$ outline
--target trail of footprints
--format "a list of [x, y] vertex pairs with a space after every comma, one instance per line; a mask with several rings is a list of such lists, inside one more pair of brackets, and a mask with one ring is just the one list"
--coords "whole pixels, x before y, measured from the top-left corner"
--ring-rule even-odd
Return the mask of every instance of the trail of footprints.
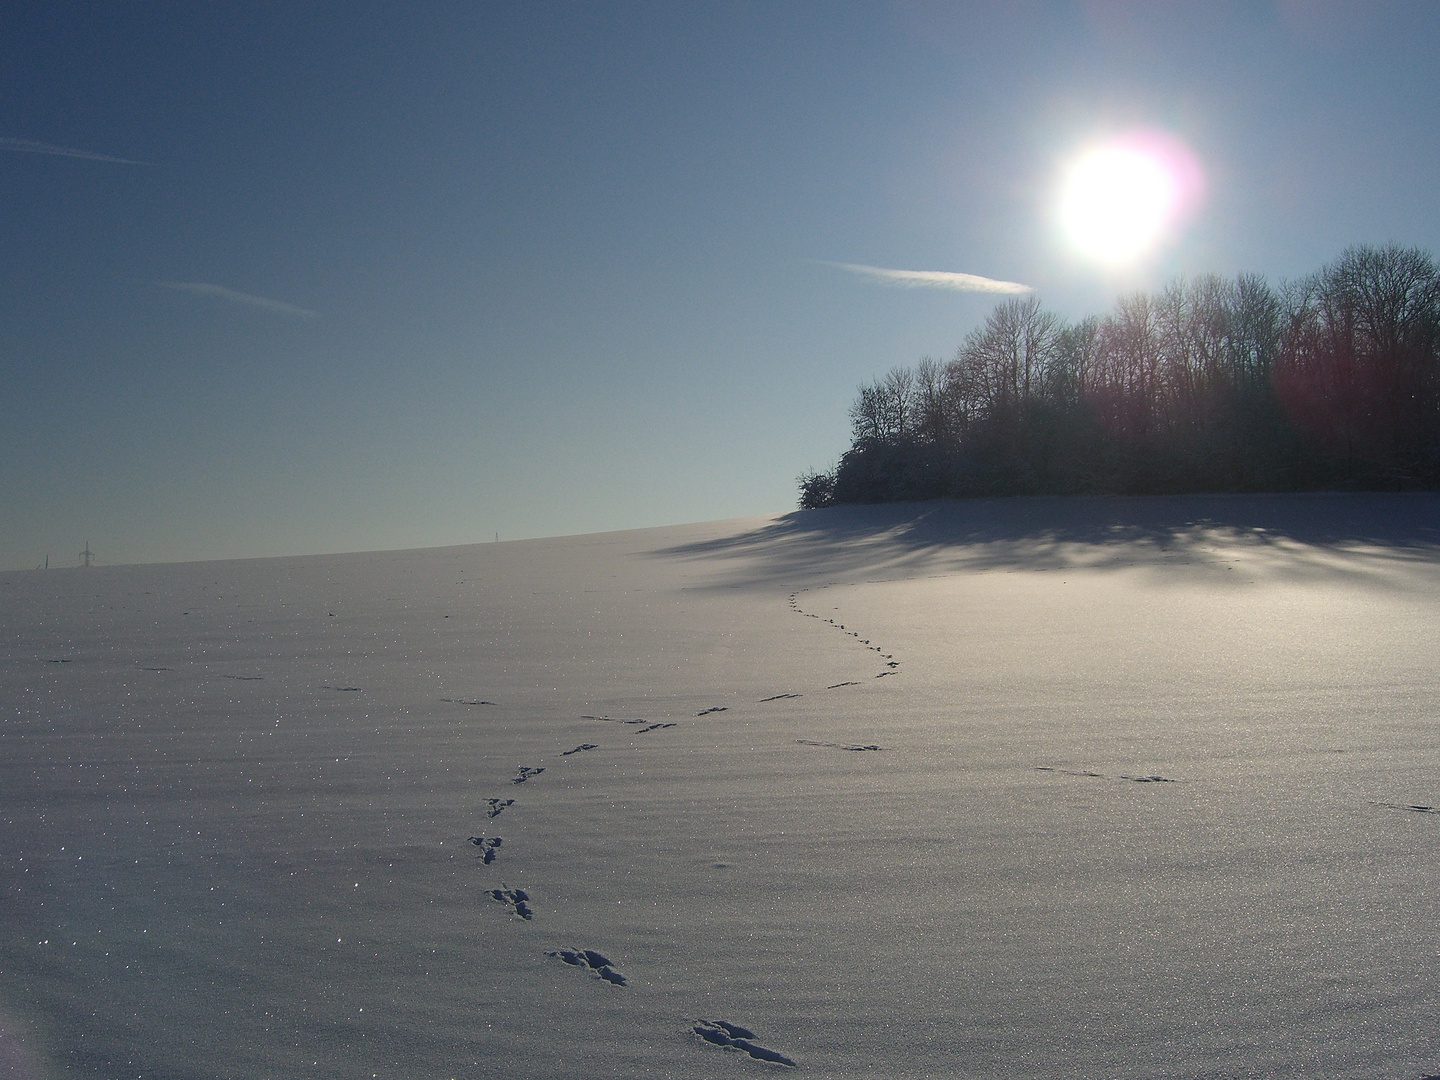
[[[793, 1069], [798, 1063], [784, 1054], [759, 1044], [754, 1031], [727, 1020], [696, 1020], [691, 1031], [703, 1044], [747, 1055], [753, 1059]], [[597, 980], [622, 989], [630, 982], [611, 959], [595, 949], [577, 947], [548, 950], [545, 955], [570, 967], [589, 973]], [[536, 916], [528, 891], [503, 884], [485, 891], [490, 900], [504, 905], [516, 917], [529, 923]], [[674, 728], [677, 722], [584, 714], [583, 720], [623, 725], [637, 735]], [[497, 861], [504, 840], [481, 833], [467, 837], [482, 866]], [[899, 665], [891, 654], [832, 620], [825, 620], [887, 660], [886, 669], [874, 677], [879, 678], [895, 674]], [[857, 752], [881, 751], [877, 744], [849, 744], [800, 739], [798, 744]], [[526, 784], [542, 776], [546, 767], [522, 765], [511, 779], [512, 786]], [[485, 814], [491, 821], [516, 804], [515, 798], [488, 798]], [[561, 753], [560, 757], [573, 757], [600, 749], [598, 744], [585, 742]], [[447, 703], [475, 706], [495, 704], [481, 699], [441, 698]], [[803, 694], [787, 692], [760, 699], [762, 704], [801, 698]], [[701, 718], [728, 711], [729, 706], [717, 705], [702, 709], [694, 715]], [[800, 609], [796, 592], [789, 596], [790, 607], [806, 617], [819, 618]], [[861, 684], [857, 681], [846, 681], [826, 687], [831, 690]]]
[[[691, 1032], [702, 1044], [745, 1055], [755, 1060], [791, 1068], [799, 1067], [794, 1059], [760, 1044], [754, 1031], [728, 1020], [695, 1020]], [[590, 948], [560, 948], [544, 954], [616, 988], [627, 987], [629, 980], [606, 955]], [[484, 890], [489, 899], [505, 906], [514, 917], [526, 922], [534, 921], [535, 913], [528, 891], [502, 883], [501, 887]], [[896, 674], [900, 665], [895, 658], [842, 624], [803, 610], [798, 603], [799, 589], [788, 597], [791, 609], [805, 617], [820, 620], [848, 635], [886, 660], [886, 669], [873, 677], [879, 679]], [[1073, 770], [1050, 766], [1034, 766], [1035, 771], [1060, 775], [1153, 784], [1184, 783], [1178, 779], [1155, 774], [1113, 776], [1089, 770]], [[495, 863], [504, 841], [499, 837], [480, 834], [467, 837], [481, 865]], [[588, 715], [581, 719], [632, 726], [640, 734], [677, 727], [676, 723]], [[1373, 806], [1408, 813], [1440, 815], [1440, 805], [1374, 801]], [[856, 752], [872, 752], [884, 749], [876, 744], [848, 744], [798, 738], [797, 744]], [[492, 821], [517, 802], [514, 798], [495, 797], [486, 800], [485, 816]], [[510, 783], [521, 786], [545, 773], [545, 766], [520, 766]], [[494, 706], [494, 702], [482, 699], [442, 698], [442, 702], [467, 706]], [[560, 754], [569, 757], [599, 749], [598, 744], [585, 742]], [[786, 692], [759, 699], [762, 704], [801, 698], [803, 694]], [[326, 684], [323, 689], [344, 693], [362, 693], [362, 687]], [[727, 706], [711, 706], [694, 714], [699, 718], [727, 711]], [[261, 681], [264, 676], [227, 674], [221, 677], [238, 681]], [[861, 684], [854, 680], [828, 685], [827, 691]], [[153, 666], [141, 668], [151, 672], [173, 672], [171, 667]], [[70, 664], [70, 658], [47, 659], [50, 664]], [[1440, 1080], [1440, 1072], [1419, 1079]]]
[[[815, 619], [835, 628], [853, 638], [869, 650], [874, 652], [886, 661], [885, 670], [873, 677], [878, 679], [897, 674], [900, 665], [893, 655], [884, 651], [882, 647], [874, 644], [868, 639], [861, 638], [859, 632], [849, 630], [843, 623], [837, 623], [833, 618], [823, 618], [817, 614], [805, 611], [801, 606], [798, 599], [800, 593], [810, 590], [797, 590], [789, 595], [788, 601], [791, 609], [804, 617]], [[860, 684], [857, 682], [847, 681], [831, 685], [826, 689], [831, 689]]]
[[[696, 1019], [690, 1033], [700, 1044], [783, 1068], [798, 1068], [797, 1060], [761, 1044], [753, 1030], [724, 1019]], [[619, 990], [630, 983], [610, 958], [595, 949], [574, 947], [546, 951], [546, 956]], [[502, 882], [500, 887], [484, 890], [491, 902], [502, 904], [515, 919], [531, 923], [536, 917], [529, 892]], [[1175, 778], [1154, 774], [1112, 776], [1089, 770], [1073, 770], [1050, 766], [1033, 766], [1036, 772], [1148, 784], [1183, 783]], [[823, 619], [800, 608], [797, 592], [789, 595], [790, 608], [799, 614], [825, 622], [886, 659], [886, 669], [873, 677], [879, 679], [896, 674], [899, 667], [893, 656], [832, 619]], [[502, 837], [480, 834], [465, 838], [476, 850], [476, 861], [485, 867], [497, 862], [503, 843]], [[629, 726], [636, 735], [677, 727], [677, 723], [590, 715], [582, 719]], [[876, 744], [851, 744], [797, 738], [796, 744], [852, 752], [876, 752], [884, 749]], [[1440, 815], [1440, 805], [1376, 801], [1376, 807], [1409, 813]], [[484, 813], [492, 821], [517, 803], [514, 798], [487, 798]], [[545, 766], [519, 766], [510, 783], [522, 786], [546, 772]], [[445, 703], [475, 707], [496, 704], [484, 699], [442, 698]], [[560, 754], [568, 758], [599, 749], [598, 744], [586, 742]], [[802, 694], [786, 692], [759, 699], [761, 704], [798, 699]], [[727, 711], [727, 706], [711, 706], [694, 714], [701, 718]], [[324, 689], [344, 693], [361, 693], [361, 687], [328, 685]], [[262, 676], [227, 674], [222, 677], [239, 681], [259, 681]], [[829, 691], [862, 684], [851, 679], [825, 687]], [[174, 669], [156, 666], [143, 669], [164, 673]], [[69, 663], [69, 658], [48, 660], [53, 664]], [[1440, 1080], [1440, 1074], [1432, 1074], [1420, 1080]]]

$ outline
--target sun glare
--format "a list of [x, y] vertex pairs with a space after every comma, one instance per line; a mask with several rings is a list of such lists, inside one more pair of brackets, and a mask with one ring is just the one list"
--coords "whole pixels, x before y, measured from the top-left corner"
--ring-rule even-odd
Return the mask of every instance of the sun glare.
[[1061, 229], [1074, 248], [1086, 257], [1109, 267], [1137, 262], [1169, 239], [1197, 205], [1202, 187], [1202, 175], [1194, 155], [1177, 139], [1164, 133], [1142, 132], [1116, 137], [1086, 150], [1070, 161], [1062, 176], [1058, 213]]

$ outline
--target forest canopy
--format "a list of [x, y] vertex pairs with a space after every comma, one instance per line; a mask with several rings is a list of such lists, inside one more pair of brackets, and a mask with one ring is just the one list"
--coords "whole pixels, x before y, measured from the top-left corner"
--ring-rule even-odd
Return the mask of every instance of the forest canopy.
[[1258, 275], [1178, 279], [1159, 292], [1125, 295], [1107, 315], [1067, 323], [1031, 297], [1006, 299], [966, 337], [948, 363], [924, 358], [861, 387], [851, 409], [852, 443], [833, 470], [800, 476], [800, 507], [985, 495], [1098, 493], [1137, 494], [1344, 489], [1418, 489], [1440, 487], [1440, 273], [1428, 252], [1394, 245], [1353, 247], [1315, 274], [1274, 288]]

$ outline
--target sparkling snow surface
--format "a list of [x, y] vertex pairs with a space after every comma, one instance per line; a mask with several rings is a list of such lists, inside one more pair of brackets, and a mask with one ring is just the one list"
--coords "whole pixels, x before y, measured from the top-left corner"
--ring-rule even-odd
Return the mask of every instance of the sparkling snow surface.
[[1050, 499], [854, 508], [624, 533], [413, 552], [0, 574], [0, 1072], [9, 1077], [756, 1077], [1421, 1077], [1440, 1073], [1440, 499], [1425, 494], [1117, 500]]

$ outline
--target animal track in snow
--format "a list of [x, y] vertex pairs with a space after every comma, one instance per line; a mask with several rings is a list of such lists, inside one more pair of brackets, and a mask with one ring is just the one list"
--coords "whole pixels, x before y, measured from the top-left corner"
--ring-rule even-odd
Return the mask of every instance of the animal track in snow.
[[1176, 779], [1154, 774], [1148, 775], [1123, 775], [1112, 777], [1093, 771], [1058, 769], [1054, 767], [1040, 766], [1034, 767], [1034, 771], [1048, 772], [1071, 776], [1122, 780], [1139, 783], [1175, 783], [1182, 782]]
[[625, 719], [600, 716], [585, 715], [580, 718], [585, 719], [629, 725], [645, 725], [636, 733], [643, 733], [659, 729], [673, 728], [678, 725], [674, 722], [660, 722], [652, 723], [642, 719]]
[[[881, 678], [893, 674], [900, 665], [894, 658], [893, 654], [885, 652], [883, 647], [875, 644], [869, 639], [861, 638], [859, 632], [849, 630], [847, 624], [840, 623], [832, 618], [823, 618], [816, 614], [804, 611], [800, 606], [797, 599], [799, 592], [808, 590], [798, 590], [789, 596], [789, 604], [792, 610], [801, 615], [819, 620], [843, 632], [887, 662], [886, 666], [892, 670], [880, 673], [876, 678]], [[860, 685], [856, 682], [841, 682], [826, 688], [833, 689], [848, 685]]]
[[793, 693], [783, 693], [760, 699], [761, 703], [769, 702], [788, 699], [802, 698], [803, 694]]
[[598, 748], [597, 744], [584, 743], [570, 750], [563, 752], [561, 756], [569, 756], [586, 751], [592, 750]]
[[707, 1043], [729, 1050], [741, 1051], [756, 1059], [796, 1068], [797, 1062], [778, 1052], [761, 1046], [754, 1042], [756, 1035], [747, 1028], [722, 1020], [698, 1020], [693, 1027], [692, 1031]]
[[1440, 807], [1426, 804], [1400, 804], [1385, 802], [1375, 804], [1384, 808], [1429, 814], [1440, 814]]
[[848, 751], [860, 752], [869, 751], [878, 751], [885, 749], [875, 744], [844, 744], [803, 739], [797, 739], [798, 744], [822, 747], [836, 748]]
[[546, 767], [541, 767], [519, 766], [517, 776], [512, 779], [511, 783], [517, 785], [522, 784], [544, 772]]
[[705, 708], [696, 714], [697, 717], [713, 713], [717, 713], [723, 711], [728, 711], [728, 707], [720, 706]]
[[529, 905], [529, 895], [522, 889], [501, 888], [488, 890], [488, 895], [494, 900], [508, 906], [517, 915], [527, 921], [533, 919], [533, 911]]
[[468, 699], [442, 698], [438, 700], [443, 702], [471, 706], [493, 706], [497, 704], [491, 701], [478, 699]]
[[487, 799], [488, 805], [487, 816], [492, 819], [498, 817], [506, 807], [513, 805], [515, 801], [513, 798], [508, 799], [492, 798]]
[[478, 854], [484, 864], [488, 864], [494, 861], [503, 842], [502, 837], [487, 837], [483, 836], [471, 836], [467, 838], [469, 842], [481, 849]]
[[629, 980], [615, 969], [613, 962], [595, 950], [587, 949], [561, 949], [547, 952], [547, 956], [558, 959], [570, 966], [588, 968], [600, 979], [616, 986], [626, 986]]

